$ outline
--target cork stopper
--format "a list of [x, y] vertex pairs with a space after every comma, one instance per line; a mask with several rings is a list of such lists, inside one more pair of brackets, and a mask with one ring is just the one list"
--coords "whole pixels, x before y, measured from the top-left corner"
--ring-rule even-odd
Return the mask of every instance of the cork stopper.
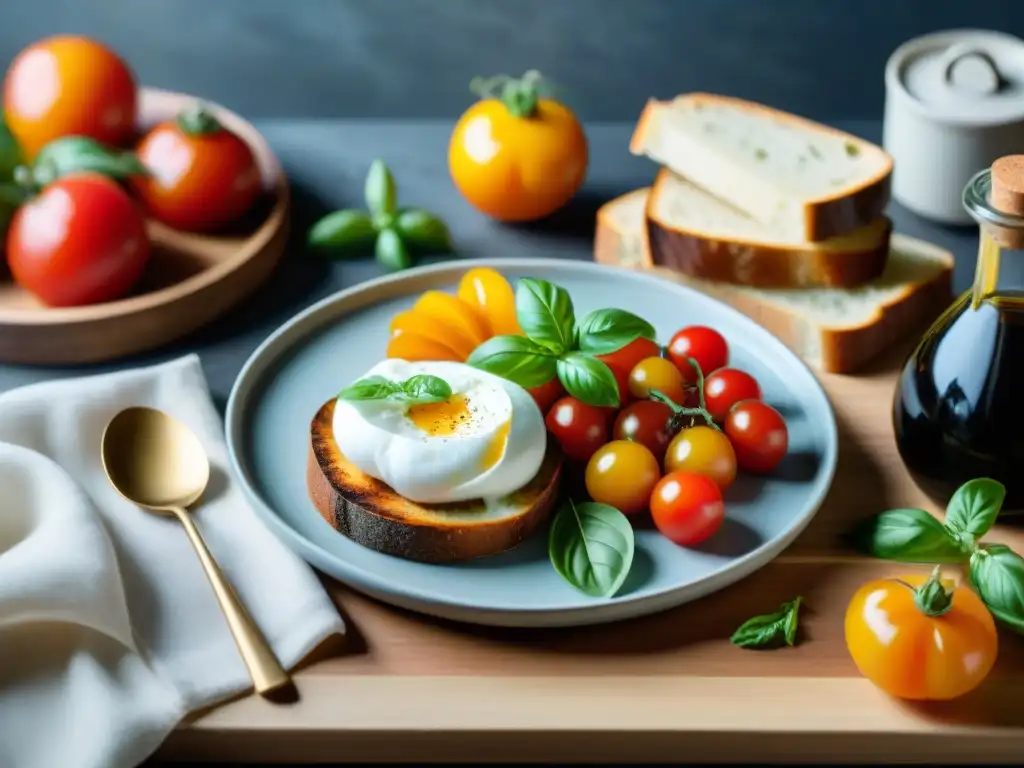
[[[991, 185], [989, 202], [992, 207], [1006, 214], [1024, 217], [1024, 155], [1009, 155], [998, 159], [991, 165]], [[988, 230], [992, 237], [1004, 248], [1024, 249], [1024, 231], [989, 225]]]

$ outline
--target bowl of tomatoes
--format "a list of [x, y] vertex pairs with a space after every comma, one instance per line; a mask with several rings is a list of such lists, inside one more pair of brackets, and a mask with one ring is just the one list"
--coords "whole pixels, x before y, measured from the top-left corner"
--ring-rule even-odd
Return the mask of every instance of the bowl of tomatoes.
[[102, 43], [80, 36], [54, 36], [33, 44], [14, 57], [3, 79], [3, 116], [0, 149], [0, 362], [58, 364], [104, 361], [158, 347], [210, 323], [260, 286], [271, 274], [285, 250], [290, 202], [287, 180], [269, 145], [250, 123], [225, 108], [188, 95], [139, 86], [128, 64]]

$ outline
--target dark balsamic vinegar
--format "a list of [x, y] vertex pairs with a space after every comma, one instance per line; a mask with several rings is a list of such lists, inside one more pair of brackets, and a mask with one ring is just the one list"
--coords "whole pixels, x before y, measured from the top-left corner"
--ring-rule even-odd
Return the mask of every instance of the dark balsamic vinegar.
[[1024, 513], [1024, 291], [1005, 292], [972, 304], [972, 291], [968, 291], [937, 320], [904, 366], [894, 397], [893, 420], [899, 454], [921, 488], [943, 506], [961, 484], [976, 477], [990, 477], [1006, 485], [1005, 514]]

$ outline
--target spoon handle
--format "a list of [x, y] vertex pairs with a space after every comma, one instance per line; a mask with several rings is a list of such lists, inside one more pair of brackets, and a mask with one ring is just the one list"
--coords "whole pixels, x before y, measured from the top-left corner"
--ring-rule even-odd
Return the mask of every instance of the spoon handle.
[[192, 517], [183, 508], [176, 508], [172, 511], [183, 525], [210, 582], [240, 653], [248, 669], [256, 691], [261, 694], [269, 693], [290, 683], [290, 677], [280, 664], [262, 633], [213, 558]]

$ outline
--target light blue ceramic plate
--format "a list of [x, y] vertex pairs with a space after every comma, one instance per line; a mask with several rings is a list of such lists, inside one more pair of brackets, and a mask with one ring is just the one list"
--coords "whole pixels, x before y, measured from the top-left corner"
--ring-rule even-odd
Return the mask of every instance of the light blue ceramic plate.
[[[321, 571], [384, 602], [440, 617], [488, 625], [549, 627], [599, 623], [654, 613], [715, 592], [763, 567], [789, 545], [814, 516], [831, 484], [837, 460], [837, 429], [828, 397], [808, 368], [775, 337], [733, 309], [681, 285], [636, 272], [588, 263], [537, 259], [450, 262], [412, 270], [358, 285], [321, 301], [286, 323], [256, 350], [237, 379], [227, 407], [227, 438], [233, 468], [260, 517], [296, 552]], [[384, 357], [390, 318], [427, 289], [454, 290], [461, 275], [472, 266], [493, 266], [513, 281], [527, 275], [558, 283], [570, 292], [579, 315], [600, 307], [620, 307], [649, 319], [663, 340], [682, 326], [699, 323], [717, 327], [730, 342], [733, 363], [756, 376], [768, 400], [786, 416], [790, 431], [789, 454], [770, 479], [742, 477], [727, 491], [727, 519], [721, 531], [700, 549], [682, 549], [652, 530], [638, 531], [634, 565], [621, 593], [610, 599], [591, 598], [575, 590], [555, 572], [547, 557], [545, 531], [504, 555], [452, 566], [425, 565], [381, 554], [346, 539], [321, 519], [306, 494], [305, 475], [311, 418], [322, 404]]]

